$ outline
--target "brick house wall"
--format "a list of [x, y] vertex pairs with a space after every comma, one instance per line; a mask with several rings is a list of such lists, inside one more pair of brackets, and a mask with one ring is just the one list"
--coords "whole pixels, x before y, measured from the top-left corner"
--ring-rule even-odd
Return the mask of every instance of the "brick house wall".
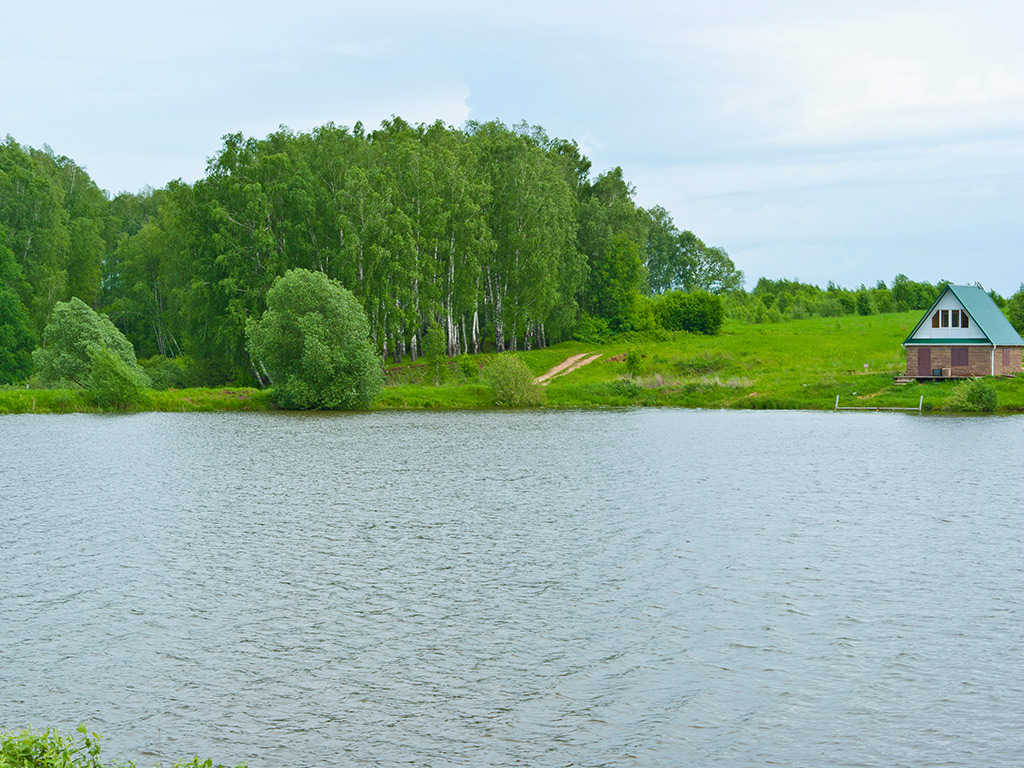
[[906, 376], [914, 376], [918, 375], [918, 353], [921, 349], [921, 347], [907, 344], [906, 349]]
[[[952, 366], [953, 345], [928, 345], [931, 357], [929, 368], [929, 376], [932, 369], [950, 369], [950, 375], [954, 377], [977, 377], [991, 375], [993, 370], [992, 347], [987, 345], [962, 345], [960, 349], [967, 348], [967, 365]], [[1022, 346], [1014, 347], [998, 347], [995, 351], [995, 375], [1013, 375], [1022, 372]], [[916, 345], [906, 346], [907, 364], [906, 375], [918, 376], [919, 350], [923, 347]]]
[[1000, 347], [996, 352], [996, 369], [997, 375], [1014, 375], [1022, 372], [1022, 352], [1024, 348], [1017, 346]]

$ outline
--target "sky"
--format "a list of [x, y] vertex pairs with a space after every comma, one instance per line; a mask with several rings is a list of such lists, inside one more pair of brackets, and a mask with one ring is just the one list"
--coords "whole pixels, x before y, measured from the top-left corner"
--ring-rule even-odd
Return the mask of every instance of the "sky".
[[666, 207], [678, 227], [727, 250], [752, 289], [761, 276], [854, 287], [905, 274], [915, 280], [980, 284], [1008, 296], [1024, 281], [1024, 75], [1024, 3], [999, 1], [891, 0], [838, 4], [809, 1], [623, 2], [356, 2], [319, 0], [146, 3], [34, 1], [4, 7], [5, 44], [0, 49], [0, 135], [74, 159], [110, 194], [199, 179], [228, 132], [262, 137], [284, 125], [301, 132], [329, 122], [373, 128], [389, 117], [462, 126], [467, 120], [538, 124], [554, 137], [576, 139], [598, 173], [621, 165], [640, 205]]

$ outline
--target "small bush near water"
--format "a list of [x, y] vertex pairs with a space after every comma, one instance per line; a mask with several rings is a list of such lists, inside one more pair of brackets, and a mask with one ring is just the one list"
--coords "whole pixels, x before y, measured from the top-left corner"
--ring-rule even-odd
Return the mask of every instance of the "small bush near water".
[[491, 392], [495, 405], [506, 407], [540, 406], [544, 399], [543, 389], [533, 381], [533, 374], [523, 361], [515, 355], [503, 352], [495, 357], [484, 370], [484, 378]]
[[643, 371], [643, 363], [641, 351], [635, 347], [630, 347], [625, 356], [625, 362], [627, 374], [630, 378], [635, 378], [641, 375]]
[[91, 368], [88, 378], [88, 387], [98, 405], [105, 410], [136, 410], [142, 406], [146, 398], [146, 389], [151, 382], [140, 368], [127, 365], [121, 357], [111, 348], [92, 345], [87, 349], [91, 362]]
[[[99, 741], [101, 737], [96, 733], [89, 734], [84, 725], [79, 725], [76, 732], [81, 736], [61, 736], [57, 729], [33, 730], [0, 733], [0, 768], [135, 768], [133, 761], [101, 763]], [[188, 761], [175, 763], [175, 768], [215, 768], [211, 760], [200, 761], [197, 756]], [[225, 768], [219, 764], [216, 768]]]
[[990, 382], [983, 379], [967, 379], [957, 384], [953, 391], [944, 404], [944, 410], [958, 412], [994, 412], [998, 406], [998, 396], [995, 386]]
[[324, 274], [303, 269], [293, 269], [278, 277], [266, 295], [267, 308], [259, 320], [251, 319], [246, 328], [250, 352], [260, 369], [267, 373], [272, 384], [274, 400], [283, 408], [301, 410], [327, 409], [352, 410], [368, 408], [379, 398], [384, 382], [379, 359], [369, 339], [369, 324], [363, 307], [350, 291]]

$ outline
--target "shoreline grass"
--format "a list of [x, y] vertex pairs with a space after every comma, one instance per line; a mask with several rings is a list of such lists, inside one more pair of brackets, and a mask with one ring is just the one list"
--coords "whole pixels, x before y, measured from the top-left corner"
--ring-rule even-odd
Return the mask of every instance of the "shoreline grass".
[[[210, 412], [233, 411], [267, 411], [276, 409], [271, 400], [269, 391], [252, 388], [193, 388], [178, 390], [147, 390], [142, 405], [136, 412]], [[29, 414], [105, 413], [110, 411], [99, 406], [88, 390], [4, 388], [0, 390], [0, 414]]]
[[[102, 735], [95, 732], [89, 733], [85, 726], [80, 724], [71, 735], [61, 734], [57, 728], [34, 729], [30, 728], [15, 732], [5, 730], [0, 733], [0, 768], [137, 768], [133, 761], [120, 761], [106, 762], [100, 758]], [[202, 760], [196, 756], [187, 761], [181, 760], [174, 763], [174, 768], [228, 768], [218, 763], [215, 767], [211, 759]], [[241, 764], [236, 768], [246, 768], [245, 764]]]
[[[542, 349], [517, 353], [535, 375], [540, 375], [572, 355], [589, 352], [601, 353], [599, 360], [555, 379], [544, 387], [544, 408], [580, 408], [639, 406], [727, 409], [781, 409], [832, 410], [837, 396], [843, 406], [916, 408], [923, 395], [925, 412], [941, 412], [954, 387], [950, 381], [895, 385], [894, 377], [905, 370], [905, 357], [901, 343], [920, 317], [917, 312], [895, 314], [805, 319], [773, 324], [751, 325], [728, 321], [719, 336], [707, 336], [665, 331], [630, 334], [600, 345], [573, 341]], [[445, 361], [441, 384], [434, 385], [436, 372], [422, 361], [390, 366], [386, 371], [388, 384], [374, 410], [475, 410], [495, 408], [480, 372], [493, 355], [476, 355]], [[167, 412], [276, 411], [268, 391], [249, 388], [192, 389], [149, 391], [141, 410]], [[61, 413], [102, 411], [87, 391], [0, 388], [0, 413]], [[1024, 413], [1024, 375], [1013, 378], [993, 379], [1001, 413]], [[625, 355], [631, 348], [640, 354], [640, 373], [628, 377]]]

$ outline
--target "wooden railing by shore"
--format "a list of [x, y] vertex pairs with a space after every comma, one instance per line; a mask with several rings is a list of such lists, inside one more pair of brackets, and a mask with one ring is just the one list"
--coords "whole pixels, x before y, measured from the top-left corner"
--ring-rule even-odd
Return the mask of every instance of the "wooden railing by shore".
[[839, 406], [840, 396], [837, 394], [834, 411], [847, 410], [889, 411], [907, 411], [923, 413], [923, 395], [921, 396], [918, 407], [899, 407], [877, 406]]

